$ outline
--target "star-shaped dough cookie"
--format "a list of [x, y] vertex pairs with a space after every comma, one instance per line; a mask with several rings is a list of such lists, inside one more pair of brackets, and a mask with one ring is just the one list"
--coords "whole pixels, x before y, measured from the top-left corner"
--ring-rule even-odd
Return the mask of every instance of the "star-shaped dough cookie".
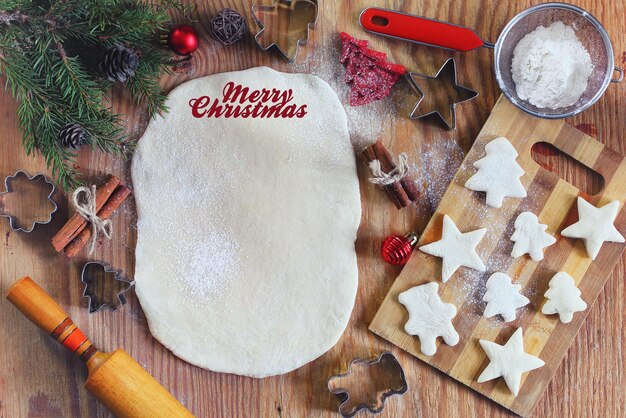
[[510, 391], [516, 396], [519, 392], [521, 376], [524, 373], [541, 367], [546, 363], [537, 357], [524, 352], [522, 328], [518, 328], [504, 346], [490, 341], [481, 339], [479, 342], [490, 361], [489, 365], [485, 369], [477, 379], [479, 383], [485, 382], [499, 377], [503, 377]]
[[519, 214], [514, 223], [515, 231], [511, 237], [511, 241], [515, 242], [511, 255], [514, 259], [528, 253], [533, 261], [540, 261], [544, 258], [543, 249], [555, 243], [556, 239], [551, 235], [546, 233], [547, 225], [539, 223], [537, 216], [530, 212], [523, 212]]
[[530, 303], [529, 299], [520, 294], [521, 285], [517, 284], [513, 284], [511, 278], [507, 275], [500, 272], [496, 272], [490, 276], [486, 283], [487, 290], [482, 300], [488, 302], [484, 312], [484, 317], [489, 318], [496, 315], [501, 315], [505, 322], [510, 322], [516, 319], [516, 309], [524, 306]]
[[613, 223], [617, 216], [619, 209], [619, 201], [615, 200], [599, 208], [595, 207], [582, 198], [578, 196], [577, 203], [579, 218], [578, 222], [564, 229], [561, 233], [562, 236], [583, 239], [589, 256], [593, 260], [597, 259], [596, 258], [604, 241], [623, 243], [625, 239], [614, 226]]
[[442, 236], [441, 240], [419, 247], [421, 251], [434, 256], [442, 258], [442, 282], [446, 282], [454, 273], [458, 268], [462, 266], [474, 269], [480, 271], [485, 271], [486, 268], [483, 262], [476, 252], [475, 248], [486, 233], [486, 228], [482, 228], [477, 230], [465, 233], [461, 233], [453, 221], [448, 215], [444, 215], [443, 223]]
[[549, 282], [549, 288], [544, 295], [548, 300], [542, 308], [542, 313], [547, 315], [559, 313], [559, 320], [563, 323], [569, 323], [573, 318], [573, 313], [583, 311], [587, 308], [587, 304], [580, 298], [581, 292], [577, 287], [573, 278], [567, 272], [557, 272]]
[[430, 282], [425, 284], [413, 287], [401, 293], [398, 297], [399, 302], [405, 306], [409, 314], [409, 319], [405, 325], [405, 331], [411, 335], [415, 335], [419, 338], [421, 351], [424, 355], [431, 356], [435, 354], [437, 349], [436, 342], [437, 337], [441, 336], [446, 344], [450, 346], [456, 345], [459, 341], [459, 336], [452, 324], [451, 320], [455, 317], [457, 310], [453, 304], [443, 302], [438, 295], [438, 284], [434, 282]]

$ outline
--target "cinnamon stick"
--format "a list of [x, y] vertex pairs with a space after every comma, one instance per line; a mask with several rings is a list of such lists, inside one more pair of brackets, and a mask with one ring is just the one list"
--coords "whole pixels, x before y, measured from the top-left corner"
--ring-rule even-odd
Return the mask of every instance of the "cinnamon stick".
[[[59, 253], [64, 248], [78, 235], [83, 231], [88, 222], [79, 213], [75, 213], [68, 221], [52, 238], [52, 244], [55, 250]], [[121, 182], [118, 178], [112, 175], [109, 175], [105, 183], [96, 189], [96, 210], [100, 210], [111, 195]]]
[[[398, 197], [395, 193], [393, 187], [390, 185], [383, 186], [383, 187], [391, 201], [393, 202], [397, 209], [403, 208], [402, 203]], [[373, 148], [370, 146], [363, 151], [363, 155], [368, 163], [372, 161], [379, 159], [374, 152]], [[381, 170], [382, 168], [382, 162], [381, 164]]]
[[[388, 173], [394, 170], [396, 166], [391, 155], [381, 142], [377, 141], [372, 146], [372, 148], [376, 157], [380, 162], [382, 171]], [[413, 202], [408, 196], [406, 192], [403, 188], [400, 182], [395, 182], [388, 186], [392, 189], [394, 195], [400, 203], [398, 209], [409, 205]]]
[[[124, 185], [119, 185], [115, 190], [97, 213], [97, 216], [102, 219], [108, 219], [123, 202], [131, 192], [129, 188]], [[65, 248], [64, 252], [66, 256], [70, 258], [76, 255], [86, 244], [92, 236], [92, 228], [84, 228]]]
[[[385, 187], [386, 192], [398, 209], [405, 207], [419, 199], [420, 193], [414, 182], [406, 178], [399, 179], [399, 181]], [[388, 173], [394, 170], [396, 166], [391, 155], [381, 142], [377, 141], [365, 150], [362, 154], [368, 163], [374, 160], [379, 160], [383, 172]]]
[[417, 188], [414, 181], [406, 178], [402, 178], [400, 182], [404, 190], [411, 201], [412, 202], [414, 202], [418, 200], [421, 195], [421, 194]]
[[[388, 172], [391, 171], [396, 168], [396, 164], [393, 161], [393, 159], [388, 151], [380, 141], [378, 141], [372, 146], [376, 154], [384, 159], [380, 161], [388, 161], [388, 167], [390, 167], [389, 171], [387, 171], [383, 166], [383, 171]], [[400, 181], [401, 185], [405, 192], [411, 202], [415, 202], [420, 197], [420, 193], [414, 183], [414, 182], [409, 180], [403, 177]], [[381, 165], [382, 168], [382, 162]]]

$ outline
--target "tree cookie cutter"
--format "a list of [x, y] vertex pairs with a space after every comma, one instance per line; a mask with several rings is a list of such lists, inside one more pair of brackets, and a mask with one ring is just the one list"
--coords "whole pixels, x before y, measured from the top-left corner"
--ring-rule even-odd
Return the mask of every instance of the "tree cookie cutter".
[[134, 280], [129, 280], [121, 275], [121, 271], [113, 268], [109, 265], [105, 263], [95, 262], [89, 262], [84, 265], [81, 275], [81, 280], [85, 285], [83, 296], [89, 299], [89, 313], [93, 313], [98, 311], [105, 306], [113, 312], [127, 303], [124, 293], [130, 289], [135, 284]]
[[[458, 84], [455, 59], [449, 58], [437, 72], [434, 76], [412, 72], [407, 74], [407, 79], [412, 88], [417, 91], [420, 96], [413, 110], [410, 115], [410, 119], [420, 119], [430, 115], [437, 115], [449, 130], [454, 130], [456, 127], [456, 105], [478, 97], [478, 92]], [[437, 84], [437, 89], [431, 85], [427, 92], [433, 97], [428, 96], [418, 84], [417, 77], [427, 81], [430, 84]], [[425, 109], [420, 109], [420, 105], [427, 108]]]
[[251, 5], [252, 16], [259, 29], [254, 38], [261, 51], [267, 52], [274, 46], [287, 61], [293, 62], [296, 58], [300, 46], [308, 44], [309, 30], [315, 27], [318, 17], [318, 0], [277, 0], [271, 5]]
[[12, 175], [7, 176], [4, 183], [6, 191], [0, 193], [0, 217], [9, 218], [9, 225], [13, 231], [20, 231], [26, 233], [32, 232], [37, 224], [47, 224], [51, 222], [52, 216], [58, 209], [57, 205], [52, 198], [56, 188], [53, 182], [51, 181], [42, 173], [31, 176], [24, 171], [19, 170]]
[[385, 351], [373, 359], [358, 358], [351, 361], [346, 372], [330, 376], [327, 382], [328, 390], [340, 400], [338, 411], [345, 418], [351, 418], [360, 411], [365, 409], [374, 414], [380, 413], [385, 408], [385, 400], [392, 395], [403, 394], [408, 390], [408, 386], [403, 369], [393, 353]]

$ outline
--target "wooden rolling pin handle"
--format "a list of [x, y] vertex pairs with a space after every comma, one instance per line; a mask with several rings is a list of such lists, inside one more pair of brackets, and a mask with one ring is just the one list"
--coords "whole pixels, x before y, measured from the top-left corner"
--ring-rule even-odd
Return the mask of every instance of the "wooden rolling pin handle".
[[118, 418], [147, 418], [162, 417], [193, 418], [192, 414], [129, 355], [120, 349], [112, 353], [104, 353], [97, 350], [72, 321], [67, 314], [50, 296], [29, 277], [24, 277], [11, 287], [6, 298], [32, 322], [82, 359], [86, 364], [89, 374], [85, 387], [92, 393]]
[[66, 312], [40, 287], [29, 277], [24, 277], [11, 287], [7, 295], [7, 299], [32, 322], [45, 332], [80, 358], [85, 363], [98, 351], [91, 342], [73, 322]]

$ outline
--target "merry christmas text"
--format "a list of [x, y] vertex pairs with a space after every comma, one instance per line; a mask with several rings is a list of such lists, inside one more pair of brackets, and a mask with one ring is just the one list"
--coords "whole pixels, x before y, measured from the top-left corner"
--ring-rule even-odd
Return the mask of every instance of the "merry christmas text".
[[221, 101], [217, 98], [211, 99], [208, 95], [190, 99], [189, 104], [192, 114], [195, 118], [209, 118], [213, 117], [236, 118], [303, 118], [307, 113], [307, 104], [299, 105], [292, 103], [294, 98], [292, 89], [280, 90], [275, 88], [269, 89], [264, 88], [255, 90], [229, 81], [223, 88]]

